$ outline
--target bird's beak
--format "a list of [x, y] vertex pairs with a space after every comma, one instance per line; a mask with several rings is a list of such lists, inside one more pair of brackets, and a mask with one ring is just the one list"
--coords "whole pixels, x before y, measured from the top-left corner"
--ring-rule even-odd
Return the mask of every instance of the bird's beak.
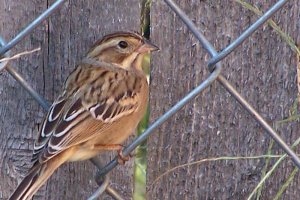
[[142, 53], [149, 53], [153, 51], [158, 51], [159, 49], [158, 47], [149, 41], [148, 40], [144, 40], [144, 44], [138, 48], [137, 52]]

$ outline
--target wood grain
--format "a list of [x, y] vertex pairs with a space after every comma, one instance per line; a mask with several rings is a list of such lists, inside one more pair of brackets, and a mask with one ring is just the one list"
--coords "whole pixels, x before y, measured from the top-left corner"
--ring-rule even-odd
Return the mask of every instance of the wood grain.
[[[75, 0], [64, 4], [62, 8], [40, 26], [13, 49], [12, 53], [32, 49], [39, 46], [43, 49], [37, 54], [26, 56], [12, 63], [24, 76], [33, 87], [51, 103], [57, 97], [67, 76], [74, 68], [76, 64], [83, 56], [92, 43], [106, 34], [119, 30], [140, 30], [140, 6], [138, 0], [124, 1], [116, 0], [112, 1], [98, 0], [81, 1]], [[37, 131], [45, 113], [40, 107], [14, 79], [5, 72], [0, 75], [0, 92], [1, 96], [0, 117], [1, 122], [0, 133], [0, 179], [0, 199], [7, 199], [10, 194], [21, 180], [29, 167], [34, 138], [36, 138]], [[87, 199], [97, 187], [94, 178], [96, 169], [89, 161], [83, 162], [66, 164], [57, 170], [47, 183], [38, 193], [34, 199], [50, 200], [55, 199]], [[0, 34], [8, 41], [14, 37], [17, 33], [55, 1], [32, 0], [16, 1], [5, 0], [0, 2]], [[117, 189], [126, 199], [130, 199], [132, 195], [132, 162], [113, 170], [111, 183], [112, 187]], [[115, 154], [100, 157], [107, 161]], [[102, 199], [110, 199], [107, 195]]]
[[[148, 141], [148, 177], [147, 199], [245, 199], [258, 183], [261, 177], [261, 172], [265, 164], [265, 159], [252, 159], [232, 161], [212, 161], [183, 167], [170, 172], [154, 182], [163, 173], [179, 165], [207, 158], [225, 156], [249, 156], [266, 154], [271, 140], [269, 136], [259, 125], [228, 93], [219, 83], [215, 82], [201, 94], [186, 106], [153, 134]], [[296, 55], [281, 37], [269, 26], [265, 25], [257, 31], [222, 62], [223, 68], [222, 73], [232, 84], [262, 115], [270, 123], [289, 117], [289, 110], [297, 96], [296, 63]], [[151, 107], [152, 121], [156, 119], [190, 91], [203, 81], [209, 74], [206, 67], [209, 56], [188, 29], [163, 1], [153, 1], [151, 11], [151, 22], [152, 26], [151, 39], [161, 47], [161, 52], [152, 56]], [[219, 0], [209, 1], [184, 0], [176, 1], [219, 52], [227, 46], [258, 18], [255, 14], [247, 10], [234, 1], [223, 1]], [[299, 14], [300, 2], [290, 2], [274, 16], [275, 22], [288, 34], [295, 40], [299, 38]], [[273, 199], [293, 168], [291, 160], [287, 159], [267, 182], [263, 190], [261, 199]], [[290, 122], [279, 125], [277, 130], [288, 144], [293, 143], [299, 136], [300, 122]], [[300, 194], [298, 186], [300, 178], [298, 173], [281, 199], [297, 199]], [[265, 11], [271, 7], [276, 1], [246, 1]], [[272, 154], [283, 154], [282, 150], [275, 144], [272, 149]], [[273, 158], [270, 163], [275, 164]]]

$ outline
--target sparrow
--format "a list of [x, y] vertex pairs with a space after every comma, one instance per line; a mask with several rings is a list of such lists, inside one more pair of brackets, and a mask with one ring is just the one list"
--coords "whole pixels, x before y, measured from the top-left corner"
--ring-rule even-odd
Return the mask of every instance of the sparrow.
[[159, 48], [138, 34], [131, 32], [117, 32], [105, 36], [93, 45], [82, 60], [70, 74], [65, 82], [63, 91], [50, 108], [42, 125], [37, 139], [34, 144], [33, 157], [32, 156], [33, 165], [26, 176], [11, 196], [9, 200], [26, 200], [31, 199], [38, 190], [54, 172], [58, 167], [67, 162], [84, 160], [89, 159], [104, 151], [111, 150], [120, 150], [124, 141], [133, 133], [146, 110], [148, 101], [149, 89], [146, 75], [142, 69], [142, 62], [145, 55], [153, 51], [159, 50]]

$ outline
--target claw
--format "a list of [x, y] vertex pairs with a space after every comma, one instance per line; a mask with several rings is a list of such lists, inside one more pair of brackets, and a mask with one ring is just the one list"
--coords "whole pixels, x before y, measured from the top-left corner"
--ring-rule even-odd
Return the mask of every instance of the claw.
[[120, 165], [124, 165], [126, 161], [127, 161], [134, 156], [134, 155], [130, 153], [128, 156], [124, 156], [123, 153], [123, 148], [118, 150], [117, 149], [118, 155], [118, 162]]

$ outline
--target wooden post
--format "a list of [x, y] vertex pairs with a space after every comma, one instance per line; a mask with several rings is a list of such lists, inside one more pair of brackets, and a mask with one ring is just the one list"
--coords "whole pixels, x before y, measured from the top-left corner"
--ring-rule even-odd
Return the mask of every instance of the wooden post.
[[[246, 199], [249, 194], [259, 182], [267, 159], [249, 159], [210, 161], [184, 166], [171, 170], [178, 166], [208, 158], [227, 156], [250, 156], [266, 154], [272, 140], [268, 135], [255, 121], [228, 93], [217, 81], [186, 106], [148, 139], [148, 170], [147, 199]], [[222, 62], [223, 69], [222, 73], [232, 84], [262, 115], [270, 123], [289, 117], [289, 111], [297, 96], [296, 63], [296, 54], [281, 36], [276, 33], [270, 26], [265, 25], [257, 31]], [[161, 51], [152, 57], [151, 105], [151, 117], [153, 121], [166, 111], [188, 92], [202, 82], [209, 74], [206, 66], [209, 56], [188, 29], [163, 1], [153, 1], [151, 11], [151, 22], [152, 26], [151, 39], [161, 47]], [[257, 15], [242, 6], [236, 1], [176, 1], [180, 6], [204, 33], [207, 38], [215, 47], [219, 51], [226, 47], [248, 27], [258, 19]], [[300, 2], [290, 2], [272, 18], [282, 29], [286, 33], [296, 40], [300, 32], [299, 21]], [[267, 182], [263, 190], [260, 199], [273, 199], [291, 172], [294, 166], [290, 159], [286, 159]], [[296, 122], [289, 122], [278, 125], [277, 130], [288, 144], [293, 143], [299, 136], [300, 124]], [[291, 184], [283, 194], [282, 199], [299, 199], [300, 191], [298, 185], [299, 175], [298, 173]], [[278, 1], [250, 1], [264, 12]], [[282, 150], [274, 143], [271, 154], [283, 154]], [[271, 159], [273, 165], [276, 159]]]
[[[75, 65], [84, 55], [92, 43], [106, 34], [119, 30], [127, 30], [140, 31], [140, 1], [136, 0], [126, 1], [113, 0], [115, 1], [96, 0], [82, 1], [69, 1], [56, 13], [47, 20], [12, 50], [12, 54], [26, 50], [30, 50], [40, 46], [42, 50], [38, 53], [24, 57], [11, 63], [15, 67], [22, 73], [27, 81], [42, 95], [51, 102], [57, 97], [68, 74], [74, 69]], [[7, 199], [25, 174], [30, 165], [30, 160], [34, 141], [45, 112], [13, 78], [5, 72], [0, 75], [0, 93], [1, 97], [0, 116], [1, 123], [0, 130], [0, 199]], [[59, 199], [87, 199], [97, 187], [94, 178], [96, 169], [89, 161], [77, 163], [69, 163], [59, 168], [43, 188], [39, 191], [34, 199], [48, 200]], [[0, 34], [8, 41], [46, 9], [54, 0], [49, 1], [35, 0], [26, 0], [22, 1], [0, 1]], [[113, 170], [111, 175], [112, 179], [111, 184], [126, 200], [132, 196], [132, 162]], [[105, 157], [105, 161], [116, 154], [113, 153]]]

